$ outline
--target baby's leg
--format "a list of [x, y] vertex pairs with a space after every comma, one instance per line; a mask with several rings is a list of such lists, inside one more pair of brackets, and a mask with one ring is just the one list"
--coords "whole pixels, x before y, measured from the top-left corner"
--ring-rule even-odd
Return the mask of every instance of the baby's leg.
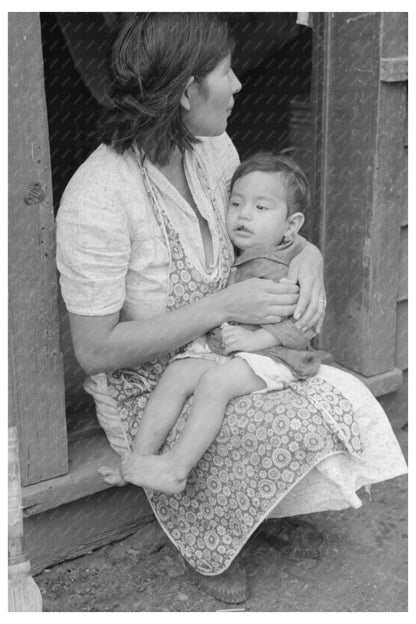
[[137, 431], [133, 453], [140, 455], [156, 454], [160, 449], [170, 431], [176, 422], [181, 412], [186, 399], [193, 394], [202, 374], [211, 368], [216, 366], [215, 361], [211, 360], [194, 358], [178, 359], [171, 363], [164, 372], [149, 399]]
[[247, 363], [239, 358], [235, 358], [230, 361], [206, 372], [201, 378], [195, 391], [191, 413], [186, 425], [182, 436], [178, 443], [171, 452], [178, 464], [184, 466], [188, 472], [195, 465], [217, 436], [222, 424], [226, 407], [229, 401], [239, 396], [248, 394], [266, 387], [265, 382], [255, 374]]
[[[144, 455], [152, 455], [158, 452], [178, 417], [187, 398], [193, 393], [201, 375], [211, 367], [215, 366], [215, 362], [202, 359], [188, 358], [173, 361], [166, 369], [162, 375], [146, 406], [142, 419], [139, 425], [132, 453], [127, 452], [123, 457], [123, 466], [133, 475], [135, 471], [134, 465], [136, 457]], [[112, 485], [125, 485], [127, 481], [123, 478], [120, 468], [101, 467], [98, 471], [105, 481]]]
[[266, 385], [252, 370], [244, 360], [237, 358], [225, 364], [211, 368], [202, 375], [195, 390], [191, 411], [181, 438], [172, 450], [157, 456], [140, 457], [140, 464], [136, 462], [134, 474], [129, 474], [123, 461], [123, 473], [128, 480], [140, 485], [161, 491], [172, 493], [182, 491], [186, 485], [186, 478], [190, 470], [198, 461], [216, 437], [222, 425], [225, 409], [229, 401], [238, 396], [262, 389]]

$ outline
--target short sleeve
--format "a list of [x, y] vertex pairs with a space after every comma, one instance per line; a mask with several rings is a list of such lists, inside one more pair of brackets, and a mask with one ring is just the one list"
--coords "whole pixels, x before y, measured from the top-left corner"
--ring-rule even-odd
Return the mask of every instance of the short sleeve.
[[127, 219], [117, 193], [104, 180], [100, 185], [100, 180], [89, 180], [82, 176], [75, 176], [70, 182], [65, 192], [58, 212], [56, 232], [57, 238], [57, 266], [60, 273], [60, 282], [63, 298], [69, 312], [77, 314], [97, 316], [111, 314], [121, 309], [125, 298], [125, 285], [129, 262], [131, 244]]

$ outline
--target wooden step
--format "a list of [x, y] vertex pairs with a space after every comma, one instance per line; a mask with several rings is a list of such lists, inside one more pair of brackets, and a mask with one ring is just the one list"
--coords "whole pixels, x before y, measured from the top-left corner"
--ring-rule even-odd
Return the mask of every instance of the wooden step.
[[69, 470], [67, 474], [22, 488], [23, 498], [23, 510], [26, 517], [31, 516], [112, 487], [106, 484], [97, 473], [98, 468], [102, 466], [116, 466], [119, 460], [118, 456], [111, 448], [103, 431], [99, 430], [85, 438], [78, 438], [69, 442]]

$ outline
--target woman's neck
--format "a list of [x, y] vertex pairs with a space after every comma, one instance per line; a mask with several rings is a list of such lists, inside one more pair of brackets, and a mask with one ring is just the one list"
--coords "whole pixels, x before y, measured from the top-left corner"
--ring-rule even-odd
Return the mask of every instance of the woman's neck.
[[175, 178], [178, 174], [178, 173], [183, 171], [183, 154], [176, 146], [171, 155], [167, 164], [163, 165], [155, 164], [155, 165], [169, 180], [171, 177]]

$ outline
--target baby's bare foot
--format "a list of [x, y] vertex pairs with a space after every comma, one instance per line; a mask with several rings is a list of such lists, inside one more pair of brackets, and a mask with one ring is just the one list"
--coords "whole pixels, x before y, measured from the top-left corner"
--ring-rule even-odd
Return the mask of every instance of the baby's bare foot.
[[121, 463], [122, 467], [122, 475], [125, 480], [139, 486], [146, 487], [153, 490], [171, 494], [178, 493], [184, 490], [186, 486], [186, 471], [177, 468], [169, 452], [161, 455], [139, 455], [132, 453], [124, 456]]
[[106, 483], [115, 486], [123, 486], [127, 484], [127, 481], [123, 477], [121, 473], [121, 467], [113, 468], [102, 466], [97, 471]]

